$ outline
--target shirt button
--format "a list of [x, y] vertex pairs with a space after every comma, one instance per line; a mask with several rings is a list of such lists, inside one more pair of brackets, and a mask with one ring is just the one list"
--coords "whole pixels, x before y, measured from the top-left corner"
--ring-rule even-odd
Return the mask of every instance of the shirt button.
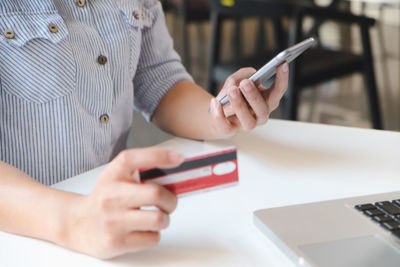
[[14, 32], [11, 30], [9, 29], [4, 31], [4, 36], [8, 39], [13, 39], [15, 36]]
[[76, 3], [77, 6], [80, 7], [84, 7], [85, 5], [85, 0], [77, 0]]
[[101, 55], [97, 58], [99, 59], [97, 60], [100, 65], [105, 65], [107, 61], [107, 58], [105, 56]]
[[49, 27], [50, 32], [55, 33], [59, 32], [58, 31], [58, 29], [57, 25], [53, 24], [50, 24]]
[[108, 123], [110, 119], [108, 115], [106, 114], [104, 114], [100, 116], [100, 122], [104, 124]]
[[133, 16], [137, 21], [140, 17], [140, 16], [138, 12], [136, 11], [133, 12]]

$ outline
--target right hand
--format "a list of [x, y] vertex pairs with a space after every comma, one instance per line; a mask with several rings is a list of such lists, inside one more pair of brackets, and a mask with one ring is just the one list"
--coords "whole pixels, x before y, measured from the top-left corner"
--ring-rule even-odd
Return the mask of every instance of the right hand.
[[[289, 73], [289, 67], [287, 63], [283, 63], [277, 69], [277, 75], [274, 83], [269, 90], [260, 84], [255, 84], [246, 78], [257, 72], [254, 68], [243, 68], [228, 77], [219, 95], [211, 100], [211, 113], [214, 136], [217, 136], [217, 139], [230, 138], [240, 131], [251, 131], [257, 126], [262, 125], [266, 123], [272, 111], [276, 109], [279, 105], [280, 101], [288, 87]], [[227, 107], [223, 107], [217, 99], [221, 99], [224, 95], [228, 96], [230, 103]]]
[[[183, 161], [182, 155], [172, 151], [156, 148], [145, 148], [128, 150], [121, 152], [107, 167], [102, 173], [96, 186], [90, 195], [77, 197], [76, 201], [69, 206], [65, 233], [61, 243], [66, 247], [99, 258], [106, 259], [130, 252], [134, 252], [150, 248], [158, 244], [160, 240], [160, 231], [169, 226], [169, 214], [176, 208], [177, 202], [176, 196], [163, 187], [155, 184], [141, 184], [134, 181], [139, 175], [139, 168], [171, 168], [180, 165]], [[156, 206], [157, 210], [140, 210], [144, 206]]]

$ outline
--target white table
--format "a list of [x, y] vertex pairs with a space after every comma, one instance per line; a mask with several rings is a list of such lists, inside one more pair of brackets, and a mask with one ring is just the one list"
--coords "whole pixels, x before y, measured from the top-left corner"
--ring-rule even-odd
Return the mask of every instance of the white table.
[[[238, 147], [240, 184], [236, 186], [187, 197], [180, 199], [178, 207], [171, 219], [171, 226], [163, 233], [160, 245], [148, 251], [124, 256], [110, 261], [102, 261], [61, 248], [49, 243], [4, 233], [0, 233], [0, 265], [13, 266], [182, 266], [295, 266], [275, 246], [254, 227], [252, 212], [257, 209], [354, 196], [400, 190], [400, 133], [311, 124], [306, 123], [271, 120], [267, 125], [259, 128], [251, 133], [241, 134], [233, 139]], [[57, 188], [83, 193], [90, 192], [96, 181], [99, 169], [58, 184]]]

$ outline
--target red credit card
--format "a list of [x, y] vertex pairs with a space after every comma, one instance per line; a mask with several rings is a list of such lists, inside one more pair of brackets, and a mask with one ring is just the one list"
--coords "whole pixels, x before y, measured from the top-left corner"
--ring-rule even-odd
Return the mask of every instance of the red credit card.
[[230, 142], [224, 141], [203, 142], [195, 141], [179, 138], [175, 138], [157, 146], [174, 150], [183, 153], [185, 157], [184, 162], [178, 167], [170, 169], [161, 169], [157, 168], [144, 170], [140, 170], [141, 183], [156, 183], [164, 186], [177, 195], [185, 195], [193, 192], [209, 190], [234, 184], [238, 182], [237, 149]]

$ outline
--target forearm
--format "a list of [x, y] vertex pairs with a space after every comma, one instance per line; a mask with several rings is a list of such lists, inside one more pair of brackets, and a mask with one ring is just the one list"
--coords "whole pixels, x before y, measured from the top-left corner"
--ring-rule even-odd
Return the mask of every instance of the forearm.
[[190, 82], [180, 82], [171, 89], [161, 101], [153, 115], [152, 122], [162, 129], [177, 136], [201, 140], [205, 140], [218, 139], [219, 137], [214, 128], [211, 122], [210, 114], [208, 112], [212, 96], [207, 92], [195, 84]]
[[78, 197], [78, 195], [53, 189], [40, 184], [24, 173], [13, 167], [5, 163], [0, 161], [0, 231], [4, 231], [45, 240], [59, 244], [63, 242], [65, 231], [64, 223], [66, 222], [67, 210], [68, 205]]

